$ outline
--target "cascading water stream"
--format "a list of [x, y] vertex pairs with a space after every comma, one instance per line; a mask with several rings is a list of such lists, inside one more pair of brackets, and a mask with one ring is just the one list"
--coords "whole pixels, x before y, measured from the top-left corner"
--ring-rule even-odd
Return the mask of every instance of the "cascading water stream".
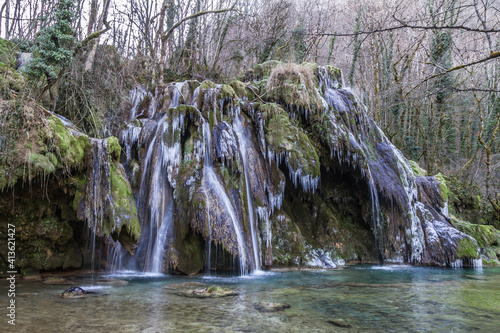
[[237, 113], [233, 121], [233, 128], [238, 137], [240, 154], [243, 161], [243, 165], [245, 178], [247, 200], [249, 216], [251, 232], [252, 243], [254, 260], [253, 264], [254, 266], [254, 270], [260, 270], [260, 253], [258, 245], [258, 239], [256, 231], [257, 227], [255, 223], [255, 215], [254, 211], [252, 194], [251, 189], [249, 175], [249, 171], [247, 155], [247, 138], [240, 120], [240, 115]]
[[211, 231], [212, 233], [210, 214], [209, 208], [211, 207], [211, 202], [208, 195], [207, 194], [205, 190], [206, 205], [207, 209], [207, 215], [208, 233], [206, 249], [207, 254], [206, 271], [206, 276], [210, 276], [211, 274]]
[[377, 190], [374, 183], [370, 169], [368, 167], [369, 180], [368, 184], [370, 189], [370, 193], [372, 213], [373, 232], [375, 240], [375, 245], [377, 252], [377, 257], [382, 264], [384, 260], [383, 251], [383, 245], [381, 237], [383, 233], [382, 227], [380, 223], [380, 207], [378, 195]]
[[203, 123], [203, 136], [205, 140], [205, 153], [203, 173], [203, 179], [207, 188], [214, 192], [225, 208], [230, 216], [238, 245], [240, 269], [240, 274], [245, 276], [248, 272], [247, 267], [247, 255], [245, 249], [245, 240], [232, 204], [229, 198], [220, 183], [213, 169], [211, 153], [211, 136], [209, 123], [205, 121]]

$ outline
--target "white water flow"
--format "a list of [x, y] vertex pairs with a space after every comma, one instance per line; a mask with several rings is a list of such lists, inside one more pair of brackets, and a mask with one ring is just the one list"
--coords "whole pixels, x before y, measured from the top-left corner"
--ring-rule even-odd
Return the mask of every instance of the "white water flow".
[[253, 265], [254, 270], [260, 270], [260, 259], [257, 235], [256, 230], [253, 202], [249, 177], [247, 154], [247, 147], [248, 141], [244, 131], [243, 127], [240, 120], [240, 116], [237, 114], [234, 118], [233, 124], [233, 128], [238, 137], [239, 143], [239, 148], [243, 163], [246, 187], [247, 200], [251, 232], [252, 243], [254, 260]]
[[211, 202], [208, 195], [207, 196], [206, 189], [205, 188], [206, 206], [207, 220], [209, 232], [208, 233], [206, 249], [207, 253], [207, 257], [206, 268], [207, 266], [206, 272], [206, 276], [211, 276], [211, 234], [212, 232], [211, 227], [211, 223], [210, 212]]
[[383, 234], [379, 219], [380, 213], [380, 207], [378, 195], [370, 169], [368, 167], [369, 179], [369, 184], [371, 200], [372, 211], [373, 227], [373, 231], [375, 240], [375, 244], [377, 252], [377, 257], [379, 257], [379, 260], [383, 262], [384, 258], [383, 253], [383, 246], [381, 237]]
[[210, 150], [211, 144], [211, 136], [209, 124], [206, 120], [203, 124], [203, 134], [206, 146], [204, 164], [204, 176], [205, 186], [214, 192], [230, 216], [234, 231], [235, 232], [238, 245], [239, 258], [240, 264], [240, 271], [241, 275], [247, 275], [248, 272], [247, 267], [247, 261], [244, 243], [245, 245], [244, 237], [236, 216], [233, 205], [220, 183], [213, 169], [212, 159]]
[[165, 247], [166, 242], [169, 229], [171, 229], [172, 222], [173, 204], [173, 200], [169, 200], [167, 211], [159, 228], [157, 233], [153, 250], [149, 272], [158, 273], [163, 273], [162, 265], [164, 257]]

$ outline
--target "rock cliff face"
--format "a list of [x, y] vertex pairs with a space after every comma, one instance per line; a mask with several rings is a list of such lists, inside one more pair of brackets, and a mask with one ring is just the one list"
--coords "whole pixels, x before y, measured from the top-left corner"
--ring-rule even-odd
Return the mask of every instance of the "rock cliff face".
[[452, 227], [447, 216], [446, 186], [434, 177], [416, 177], [410, 164], [366, 114], [364, 108], [349, 89], [343, 87], [340, 70], [329, 66], [283, 64], [273, 61], [258, 66], [245, 74], [246, 82], [236, 81], [222, 85], [207, 81], [190, 81], [173, 83], [150, 93], [139, 87], [131, 92], [130, 122], [121, 135], [121, 144], [126, 152], [123, 162], [135, 194], [143, 232], [136, 253], [131, 257], [116, 243], [113, 252], [113, 268], [133, 268], [141, 270], [193, 273], [203, 270], [239, 267], [242, 273], [266, 267], [289, 266], [334, 267], [347, 261], [387, 261], [440, 266], [479, 265], [478, 247], [475, 240]]
[[[17, 225], [19, 248], [18, 266], [26, 270], [79, 268], [85, 256], [93, 269], [99, 255], [107, 260], [107, 268], [192, 274], [205, 270], [237, 269], [242, 274], [262, 268], [299, 266], [304, 267], [335, 267], [349, 261], [383, 261], [442, 266], [480, 265], [477, 241], [451, 226], [447, 210], [447, 189], [442, 178], [416, 176], [410, 164], [366, 114], [364, 107], [343, 83], [340, 70], [330, 66], [284, 64], [273, 61], [256, 66], [246, 73], [243, 80], [222, 84], [192, 81], [172, 83], [150, 92], [138, 86], [130, 92], [131, 109], [129, 121], [119, 137], [99, 140], [86, 137], [63, 118], [36, 110], [36, 106], [16, 106], [14, 102], [2, 102], [2, 148], [5, 153], [0, 167], [0, 232], [5, 235], [7, 222]], [[8, 135], [20, 126], [10, 114], [17, 109], [28, 134], [11, 141]], [[6, 253], [6, 238], [0, 238], [1, 256]], [[3, 256], [0, 266], [7, 267]]]
[[117, 239], [129, 249], [136, 244], [140, 231], [135, 204], [129, 183], [119, 162], [121, 150], [116, 137], [100, 140], [89, 138], [81, 133], [65, 119], [50, 113], [35, 103], [17, 100], [0, 101], [0, 140], [1, 146], [0, 183], [0, 270], [5, 271], [7, 267], [8, 242], [7, 231], [9, 223], [15, 226], [16, 266], [27, 274], [34, 271], [76, 268], [82, 268], [84, 255], [92, 268], [99, 257], [94, 246], [104, 239]]

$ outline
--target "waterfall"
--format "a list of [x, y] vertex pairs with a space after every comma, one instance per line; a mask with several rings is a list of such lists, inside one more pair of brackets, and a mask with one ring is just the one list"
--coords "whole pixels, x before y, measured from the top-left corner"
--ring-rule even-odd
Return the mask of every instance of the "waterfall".
[[[281, 237], [289, 237], [282, 228], [294, 230], [293, 240], [288, 243], [302, 242], [298, 263], [320, 267], [334, 267], [341, 262], [337, 259], [344, 248], [342, 243], [332, 245], [338, 231], [336, 218], [332, 218], [317, 244], [309, 244], [301, 232], [299, 214], [285, 213], [281, 208], [291, 209], [284, 189], [303, 191], [304, 199], [322, 197], [324, 193], [320, 179], [330, 186], [328, 172], [346, 173], [362, 185], [356, 193], [357, 202], [351, 204], [369, 208], [361, 214], [353, 214], [356, 220], [371, 226], [374, 240], [367, 249], [375, 246], [379, 260], [396, 261], [420, 264], [459, 266], [470, 264], [480, 266], [480, 262], [457, 257], [453, 251], [442, 250], [457, 245], [464, 235], [453, 228], [447, 220], [447, 206], [440, 207], [421, 196], [421, 186], [404, 156], [394, 147], [372, 120], [367, 117], [362, 103], [344, 86], [341, 71], [331, 67], [317, 67], [319, 86], [314, 88], [325, 111], [312, 110], [314, 117], [307, 117], [308, 107], [275, 103], [266, 99], [257, 104], [248, 101], [234, 83], [223, 86], [193, 81], [171, 83], [164, 87], [157, 87], [154, 95], [139, 87], [131, 91], [131, 122], [120, 136], [125, 154], [124, 163], [132, 166], [134, 171], [128, 173], [134, 186], [141, 227], [140, 239], [135, 254], [129, 243], [107, 242], [111, 267], [161, 273], [168, 260], [174, 269], [190, 274], [206, 267], [206, 274], [210, 276], [213, 263], [211, 249], [214, 243], [216, 252], [220, 246], [233, 255], [233, 263], [239, 264], [242, 276], [265, 265], [272, 266], [279, 254]], [[183, 267], [184, 261], [193, 259], [185, 254], [165, 259], [166, 254], [179, 249], [179, 244], [173, 242], [174, 223], [184, 223], [183, 230], [196, 239], [196, 267]], [[254, 147], [250, 127], [239, 110], [244, 110], [254, 123], [258, 142]], [[342, 214], [351, 208], [337, 207], [325, 200], [326, 214]], [[294, 119], [294, 112], [305, 113], [305, 118]], [[318, 147], [327, 147], [326, 154], [319, 154]], [[311, 200], [311, 208], [319, 210], [319, 204]], [[89, 226], [91, 230], [99, 236], [98, 226]], [[102, 166], [96, 165], [94, 169], [104, 175]], [[94, 214], [99, 215], [99, 203], [95, 203]], [[97, 173], [92, 184], [101, 182]], [[184, 216], [189, 217], [190, 221], [178, 221]], [[322, 161], [327, 159], [328, 153], [333, 161]], [[205, 259], [202, 252], [205, 241]], [[244, 175], [245, 188], [241, 187]], [[347, 256], [354, 256], [346, 249]]]
[[233, 128], [238, 137], [240, 154], [243, 161], [244, 175], [245, 175], [246, 191], [248, 208], [250, 224], [253, 252], [254, 259], [253, 266], [255, 270], [259, 270], [261, 266], [260, 263], [260, 253], [258, 245], [257, 227], [255, 224], [255, 219], [254, 212], [253, 201], [250, 182], [249, 175], [249, 169], [247, 157], [247, 138], [240, 120], [240, 115], [237, 113], [233, 121]]
[[205, 190], [206, 206], [207, 221], [208, 227], [208, 233], [206, 249], [207, 254], [206, 269], [206, 275], [209, 276], [211, 275], [211, 231], [212, 233], [211, 223], [210, 212], [211, 202]]
[[370, 169], [368, 167], [369, 180], [368, 184], [370, 189], [370, 193], [372, 213], [373, 232], [375, 240], [375, 244], [377, 251], [377, 256], [380, 262], [384, 262], [384, 250], [383, 241], [381, 238], [383, 235], [383, 231], [382, 227], [380, 223], [380, 205], [377, 190], [374, 183]]
[[240, 271], [241, 275], [245, 275], [248, 273], [247, 266], [247, 255], [245, 249], [245, 239], [241, 229], [233, 206], [225, 191], [222, 187], [213, 169], [211, 153], [211, 135], [209, 123], [205, 121], [203, 123], [203, 136], [205, 139], [206, 150], [205, 155], [203, 173], [203, 177], [206, 188], [215, 192], [215, 194], [221, 202], [228, 213], [230, 217], [237, 240], [240, 265]]

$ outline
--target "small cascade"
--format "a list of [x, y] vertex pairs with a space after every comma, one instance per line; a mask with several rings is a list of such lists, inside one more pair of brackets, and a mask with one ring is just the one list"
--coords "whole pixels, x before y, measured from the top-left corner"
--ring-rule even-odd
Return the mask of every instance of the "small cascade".
[[130, 159], [131, 159], [132, 149], [133, 146], [137, 145], [140, 135], [142, 129], [141, 127], [137, 127], [129, 123], [126, 128], [122, 130], [120, 137], [120, 141], [124, 147], [126, 162], [124, 163], [129, 163]]
[[479, 259], [471, 259], [472, 267], [477, 268], [482, 268], [483, 266], [483, 262], [481, 258]]
[[[269, 211], [267, 207], [257, 207], [257, 214], [261, 223], [261, 225], [265, 225], [265, 230], [264, 228], [265, 233], [264, 237], [266, 241], [266, 249], [265, 266], [272, 266], [272, 228], [271, 224]], [[281, 223], [283, 221], [279, 219], [284, 215], [278, 215], [278, 219]]]
[[247, 254], [245, 250], [245, 239], [232, 204], [229, 198], [220, 183], [213, 169], [211, 153], [211, 136], [209, 123], [205, 121], [203, 124], [203, 136], [205, 139], [206, 148], [203, 172], [204, 172], [203, 177], [206, 187], [215, 193], [215, 194], [221, 202], [230, 216], [234, 231], [237, 239], [240, 265], [240, 272], [242, 276], [248, 274], [247, 263]]
[[[129, 259], [128, 268], [133, 270], [138, 269], [148, 272], [162, 273], [162, 262], [169, 231], [171, 231], [173, 210], [173, 191], [168, 178], [168, 167], [173, 164], [178, 166], [180, 158], [175, 152], [179, 150], [179, 147], [168, 147], [163, 140], [164, 135], [173, 135], [172, 127], [166, 123], [166, 113], [158, 122], [155, 132], [151, 139], [144, 160], [143, 158], [142, 174], [138, 198], [138, 207], [139, 213], [143, 222], [143, 230], [136, 255]], [[181, 128], [183, 120], [181, 120], [176, 124]]]
[[129, 120], [132, 120], [137, 118], [137, 117], [142, 114], [138, 114], [140, 104], [144, 99], [147, 96], [151, 97], [151, 95], [144, 87], [140, 86], [135, 86], [135, 87], [131, 89], [129, 95], [129, 99], [132, 104], [132, 107], [129, 114]]
[[[93, 155], [92, 160], [92, 167], [91, 171], [88, 175], [87, 185], [83, 202], [84, 207], [79, 211], [83, 216], [88, 232], [87, 243], [87, 248], [91, 253], [90, 263], [92, 274], [95, 269], [95, 260], [96, 238], [103, 236], [103, 226], [107, 208], [111, 201], [110, 192], [110, 176], [109, 159], [108, 142], [104, 139], [91, 139], [90, 142], [92, 146]], [[83, 261], [87, 261], [86, 257]]]
[[383, 233], [383, 229], [381, 224], [380, 211], [380, 205], [377, 190], [374, 183], [372, 175], [370, 169], [368, 169], [369, 175], [369, 180], [368, 184], [370, 189], [370, 194], [372, 213], [373, 232], [375, 239], [375, 245], [377, 249], [377, 256], [379, 261], [383, 263], [384, 259], [384, 248], [382, 238]]
[[233, 128], [238, 137], [239, 143], [240, 154], [243, 161], [243, 165], [245, 178], [247, 199], [251, 232], [252, 243], [254, 260], [253, 264], [255, 270], [259, 270], [261, 266], [260, 263], [260, 253], [258, 245], [257, 227], [255, 223], [254, 209], [253, 204], [253, 200], [250, 182], [248, 161], [247, 158], [247, 138], [244, 132], [244, 129], [241, 123], [240, 115], [236, 115], [233, 121]]
[[169, 230], [171, 230], [172, 226], [173, 200], [169, 200], [168, 205], [167, 211], [164, 216], [161, 224], [156, 235], [151, 263], [150, 269], [147, 271], [155, 273], [163, 273], [162, 265], [164, 259], [165, 247]]
[[112, 272], [119, 271], [125, 269], [125, 267], [123, 263], [123, 259], [125, 255], [126, 251], [123, 247], [118, 241], [114, 241], [111, 237], [106, 238], [107, 252], [107, 265], [106, 269]]
[[205, 191], [206, 206], [207, 208], [206, 215], [207, 213], [208, 234], [206, 245], [207, 260], [206, 261], [206, 276], [211, 276], [211, 233], [212, 233], [210, 213], [209, 209], [211, 206], [211, 202], [209, 197]]

